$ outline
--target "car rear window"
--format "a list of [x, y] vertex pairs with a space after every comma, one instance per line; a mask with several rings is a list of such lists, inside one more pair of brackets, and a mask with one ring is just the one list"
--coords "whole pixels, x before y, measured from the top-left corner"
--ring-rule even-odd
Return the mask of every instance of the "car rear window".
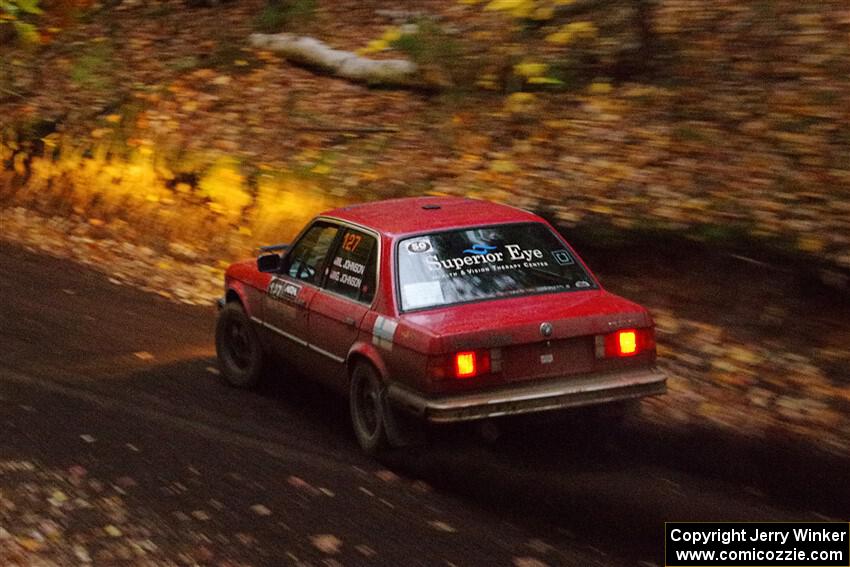
[[397, 254], [399, 291], [403, 311], [511, 296], [592, 289], [597, 287], [594, 281], [576, 260], [572, 252], [546, 225], [539, 223], [523, 223], [485, 227], [477, 227], [408, 238], [399, 242]]

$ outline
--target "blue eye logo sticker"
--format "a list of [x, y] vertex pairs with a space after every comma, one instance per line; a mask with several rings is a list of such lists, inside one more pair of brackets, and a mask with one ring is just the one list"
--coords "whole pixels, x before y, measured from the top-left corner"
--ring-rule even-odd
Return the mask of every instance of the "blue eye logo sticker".
[[484, 255], [497, 248], [498, 247], [479, 243], [475, 243], [472, 247], [465, 250], [462, 252], [466, 253], [478, 255]]

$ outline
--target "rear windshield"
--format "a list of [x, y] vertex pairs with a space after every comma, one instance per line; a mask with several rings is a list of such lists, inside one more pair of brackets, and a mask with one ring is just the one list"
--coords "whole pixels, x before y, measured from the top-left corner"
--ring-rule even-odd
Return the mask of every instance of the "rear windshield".
[[545, 225], [537, 222], [486, 227], [479, 227], [412, 237], [401, 241], [397, 252], [399, 288], [402, 311], [510, 296], [578, 290], [596, 288], [595, 283], [559, 238]]

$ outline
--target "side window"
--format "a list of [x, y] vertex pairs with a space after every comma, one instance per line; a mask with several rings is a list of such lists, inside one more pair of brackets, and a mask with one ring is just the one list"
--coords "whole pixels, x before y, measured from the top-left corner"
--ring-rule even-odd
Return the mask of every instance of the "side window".
[[286, 256], [281, 272], [291, 277], [316, 284], [320, 279], [316, 274], [321, 274], [322, 265], [339, 230], [336, 226], [321, 222], [313, 225], [296, 243]]
[[343, 232], [338, 245], [327, 270], [326, 289], [361, 302], [371, 303], [375, 292], [377, 252], [377, 243], [374, 237], [359, 230], [347, 228]]

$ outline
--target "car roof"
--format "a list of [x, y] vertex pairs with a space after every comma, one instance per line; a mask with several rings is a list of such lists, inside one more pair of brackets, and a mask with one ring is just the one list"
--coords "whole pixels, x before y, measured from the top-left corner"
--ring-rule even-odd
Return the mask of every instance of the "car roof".
[[428, 196], [385, 200], [347, 206], [325, 212], [322, 216], [331, 217], [369, 227], [387, 235], [393, 236], [490, 224], [499, 224], [517, 222], [540, 221], [539, 217], [525, 210], [496, 203], [468, 198], [437, 196]]

